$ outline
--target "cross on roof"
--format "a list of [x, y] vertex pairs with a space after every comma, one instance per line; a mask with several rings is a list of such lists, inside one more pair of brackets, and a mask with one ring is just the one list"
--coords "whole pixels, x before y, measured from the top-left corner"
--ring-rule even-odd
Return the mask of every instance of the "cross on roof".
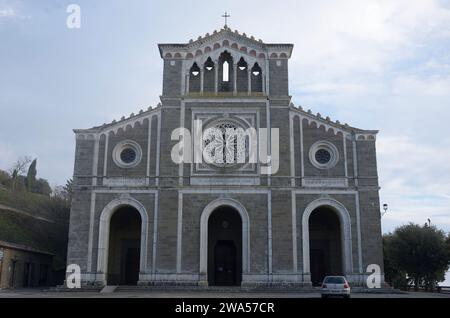
[[223, 16], [222, 14], [222, 16], [225, 20], [225, 25], [223, 26], [227, 27], [227, 18], [231, 17], [231, 15], [229, 15], [226, 11]]

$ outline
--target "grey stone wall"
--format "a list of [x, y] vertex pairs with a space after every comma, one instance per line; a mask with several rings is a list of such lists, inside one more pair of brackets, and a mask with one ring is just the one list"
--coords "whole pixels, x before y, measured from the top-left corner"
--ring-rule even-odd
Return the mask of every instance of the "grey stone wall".
[[[172, 59], [164, 59], [163, 80], [163, 96], [181, 96], [181, 89], [182, 67], [182, 60]], [[176, 64], [171, 66], [171, 61]]]
[[379, 199], [379, 195], [377, 190], [372, 190], [370, 191], [360, 191], [359, 195], [361, 210], [361, 227], [362, 247], [363, 255], [362, 259], [363, 263], [363, 270], [365, 270], [369, 264], [379, 264], [383, 273], [384, 269], [383, 254], [382, 244], [381, 221]]
[[273, 266], [273, 272], [281, 274], [288, 273], [293, 273], [293, 253], [292, 224], [292, 220], [291, 195], [290, 191], [274, 190], [272, 192], [272, 233], [273, 241], [272, 246], [273, 250], [272, 252], [273, 258], [272, 262]]
[[282, 108], [278, 109], [271, 109], [271, 128], [279, 128], [279, 167], [278, 172], [272, 175], [271, 178], [272, 185], [276, 187], [283, 186], [288, 186], [290, 183], [290, 139], [289, 116], [289, 108]]
[[69, 264], [78, 264], [83, 272], [90, 271], [87, 267], [88, 250], [89, 230], [90, 213], [91, 195], [90, 191], [74, 191], [72, 199], [72, 203], [70, 215], [70, 220], [68, 242], [69, 240], [67, 262]]
[[175, 186], [178, 184], [179, 167], [178, 164], [174, 163], [171, 158], [171, 152], [173, 147], [178, 141], [171, 141], [171, 135], [173, 130], [180, 127], [180, 108], [173, 108], [175, 107], [165, 108], [163, 107], [161, 111], [161, 129], [160, 152], [160, 182], [162, 187]]
[[[288, 59], [278, 59], [280, 60], [269, 59], [269, 78], [270, 82], [269, 89], [269, 94], [272, 96], [285, 96], [289, 95], [288, 82]], [[282, 64], [279, 66], [277, 65], [277, 61]]]
[[74, 183], [80, 186], [85, 185], [89, 185], [93, 182], [91, 178], [93, 169], [93, 157], [95, 141], [94, 139], [88, 139], [87, 140], [85, 136], [83, 139], [77, 137], [76, 144], [75, 152], [74, 175]]
[[178, 206], [178, 192], [174, 190], [161, 190], [159, 197], [158, 230], [156, 264], [157, 268], [156, 269], [157, 273], [176, 273], [177, 240], [177, 228]]
[[[315, 123], [308, 125], [305, 119], [303, 122], [303, 138], [304, 154], [303, 158], [305, 173], [305, 177], [345, 177], [345, 166], [343, 140], [342, 134], [336, 134], [331, 131], [325, 131], [324, 125], [318, 128]], [[309, 152], [311, 147], [314, 143], [323, 140], [330, 142], [338, 149], [339, 159], [335, 167], [328, 169], [320, 169], [315, 167], [311, 162], [309, 156]]]
[[356, 141], [357, 156], [358, 164], [358, 180], [359, 186], [364, 187], [378, 187], [378, 180], [377, 167], [376, 154], [375, 141], [366, 140], [364, 141]]
[[[148, 119], [141, 125], [138, 121], [133, 128], [131, 125], [127, 125], [125, 129], [119, 129], [116, 134], [110, 133], [109, 135], [107, 172], [107, 176], [114, 177], [146, 177], [147, 163], [148, 135]], [[112, 159], [115, 146], [120, 142], [125, 140], [131, 140], [137, 142], [142, 150], [142, 158], [138, 165], [132, 168], [123, 168], [116, 165]], [[99, 152], [99, 163], [105, 160], [101, 155], [103, 151], [102, 147]], [[103, 168], [103, 162], [98, 166]], [[99, 171], [99, 175], [103, 175], [103, 172]]]

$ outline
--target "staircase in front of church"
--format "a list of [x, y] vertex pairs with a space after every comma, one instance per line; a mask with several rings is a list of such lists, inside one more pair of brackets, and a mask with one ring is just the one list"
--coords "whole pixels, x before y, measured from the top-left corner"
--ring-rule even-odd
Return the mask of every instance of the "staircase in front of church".
[[[303, 287], [283, 286], [278, 286], [241, 287], [237, 286], [117, 286], [114, 291], [116, 293], [156, 293], [175, 294], [180, 293], [184, 294], [191, 293], [201, 296], [204, 292], [206, 298], [210, 295], [217, 298], [217, 294], [245, 294], [263, 296], [267, 293], [267, 296], [281, 294], [313, 294], [321, 292], [321, 288], [308, 286]], [[370, 289], [359, 287], [352, 287], [352, 293], [373, 293], [390, 294], [400, 292], [390, 288]]]
[[128, 293], [132, 292], [147, 293], [160, 293], [198, 293], [200, 294], [205, 293], [205, 297], [208, 293], [215, 294], [222, 294], [245, 293], [254, 294], [298, 293], [316, 293], [320, 292], [320, 288], [316, 287], [301, 287], [279, 286], [250, 287], [228, 286], [118, 286], [115, 290], [116, 293]]

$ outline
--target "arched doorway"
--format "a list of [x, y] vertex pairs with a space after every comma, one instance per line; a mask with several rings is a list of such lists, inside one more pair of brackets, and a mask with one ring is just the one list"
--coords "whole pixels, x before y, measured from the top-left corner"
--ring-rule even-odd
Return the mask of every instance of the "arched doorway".
[[[304, 211], [302, 218], [302, 241], [303, 263], [303, 270], [305, 277], [305, 282], [310, 282], [317, 284], [324, 272], [328, 274], [337, 272], [344, 275], [350, 275], [353, 273], [352, 248], [352, 234], [350, 214], [344, 205], [338, 201], [332, 198], [319, 198], [308, 204]], [[319, 241], [322, 239], [329, 242], [334, 249], [332, 256], [338, 259], [336, 264], [340, 264], [340, 268], [335, 266], [333, 268], [324, 266], [322, 270], [317, 269], [322, 253], [325, 261], [321, 262], [326, 264], [326, 251], [321, 252], [315, 251], [321, 248]], [[315, 229], [322, 228], [328, 226], [328, 230], [323, 231]], [[315, 256], [310, 257], [311, 251], [314, 249]], [[314, 233], [310, 234], [310, 228]], [[336, 245], [338, 241], [340, 245]]]
[[109, 229], [108, 259], [107, 278], [107, 285], [136, 285], [139, 279], [141, 247], [141, 227], [142, 222], [140, 213], [136, 208], [127, 205], [119, 208], [113, 213], [110, 220]]
[[215, 209], [209, 217], [208, 222], [208, 271], [207, 273], [209, 285], [226, 286], [240, 286], [242, 279], [242, 220], [240, 214], [234, 208], [227, 206], [222, 206]]
[[343, 275], [342, 265], [341, 228], [340, 222], [337, 214], [330, 207], [317, 207], [312, 213], [309, 219], [309, 233], [310, 255], [310, 261], [311, 281], [314, 286], [320, 285], [326, 275]]

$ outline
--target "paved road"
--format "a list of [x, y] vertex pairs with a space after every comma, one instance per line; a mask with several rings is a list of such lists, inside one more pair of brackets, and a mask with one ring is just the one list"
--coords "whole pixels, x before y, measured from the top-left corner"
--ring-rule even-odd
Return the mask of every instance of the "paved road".
[[[29, 290], [0, 290], [0, 298], [320, 298], [320, 293], [286, 293], [282, 292], [270, 293], [241, 293], [237, 292], [229, 293], [199, 292], [167, 291], [160, 291], [118, 292], [105, 294], [101, 294], [96, 292], [52, 292], [37, 290]], [[356, 293], [352, 294], [352, 298], [450, 298], [450, 294], [426, 293], [407, 292], [399, 294], [394, 294]]]

